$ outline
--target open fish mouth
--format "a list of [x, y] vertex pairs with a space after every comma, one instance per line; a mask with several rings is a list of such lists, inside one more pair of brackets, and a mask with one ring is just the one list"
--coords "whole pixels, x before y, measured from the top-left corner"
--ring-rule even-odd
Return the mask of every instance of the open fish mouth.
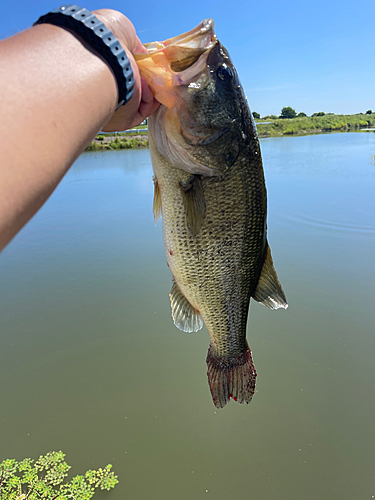
[[[193, 47], [202, 47], [207, 44], [211, 43], [212, 41], [216, 41], [216, 35], [214, 31], [214, 22], [212, 18], [207, 18], [201, 22], [198, 26], [187, 32], [162, 42], [165, 46], [173, 44], [177, 44], [182, 45]], [[149, 46], [154, 45], [152, 44], [148, 44]]]
[[144, 44], [149, 53], [136, 55], [137, 62], [151, 56], [153, 59], [159, 55], [163, 55], [168, 62], [172, 71], [176, 73], [186, 70], [196, 62], [202, 54], [211, 49], [215, 44], [217, 39], [214, 29], [214, 21], [211, 19], [205, 19], [196, 27], [193, 30], [158, 43], [158, 41]]
[[215, 45], [217, 41], [216, 35], [214, 29], [214, 21], [211, 19], [205, 19], [194, 29], [181, 35], [168, 39], [162, 42], [158, 41], [144, 44], [149, 53], [135, 54], [135, 59], [137, 63], [142, 77], [146, 79], [160, 101], [168, 107], [173, 105], [171, 100], [167, 98], [165, 103], [162, 97], [165, 93], [161, 88], [170, 89], [183, 85], [187, 85], [199, 74], [204, 70], [209, 52]]
[[207, 69], [207, 59], [211, 51], [218, 42], [214, 29], [214, 20], [206, 19], [192, 30], [161, 42], [158, 41], [144, 44], [148, 52], [135, 55], [141, 76], [146, 79], [156, 98], [173, 113], [168, 114], [170, 120], [177, 108], [179, 117], [175, 121], [176, 130], [180, 128], [176, 125], [179, 121], [182, 128], [181, 132], [187, 144], [196, 145], [205, 145], [219, 138], [225, 131], [213, 128], [205, 129], [196, 123], [180, 97], [179, 89], [184, 86], [199, 90], [201, 85], [197, 80]]

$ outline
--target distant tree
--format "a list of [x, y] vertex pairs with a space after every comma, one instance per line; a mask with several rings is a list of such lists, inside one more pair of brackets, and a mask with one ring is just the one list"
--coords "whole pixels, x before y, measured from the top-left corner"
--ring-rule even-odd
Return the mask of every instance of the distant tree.
[[335, 113], [326, 113], [327, 116], [331, 116], [336, 114]]
[[298, 118], [302, 117], [306, 117], [307, 116], [306, 113], [302, 112], [301, 112], [300, 113], [299, 112], [297, 116]]
[[325, 113], [321, 111], [321, 112], [314, 113], [313, 112], [312, 117], [319, 116], [325, 116]]
[[371, 111], [370, 109], [366, 111], [366, 114], [372, 114], [372, 109]]
[[295, 118], [296, 116], [296, 112], [293, 108], [289, 107], [284, 107], [283, 109], [282, 107], [280, 118], [284, 118], [282, 119], [289, 118]]
[[253, 113], [252, 111], [252, 114], [255, 119], [259, 119], [261, 118], [259, 113], [258, 113], [254, 111]]
[[279, 118], [275, 115], [267, 115], [263, 117], [263, 120], [274, 120]]

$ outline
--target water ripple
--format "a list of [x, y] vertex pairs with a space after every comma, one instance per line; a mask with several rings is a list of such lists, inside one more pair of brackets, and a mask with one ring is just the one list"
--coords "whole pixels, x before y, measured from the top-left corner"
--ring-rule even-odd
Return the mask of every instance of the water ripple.
[[302, 215], [287, 215], [286, 219], [292, 222], [296, 222], [301, 224], [330, 229], [338, 231], [350, 232], [354, 232], [366, 234], [371, 233], [375, 233], [375, 226], [370, 226], [355, 224], [346, 224], [335, 222], [323, 220], [320, 219]]

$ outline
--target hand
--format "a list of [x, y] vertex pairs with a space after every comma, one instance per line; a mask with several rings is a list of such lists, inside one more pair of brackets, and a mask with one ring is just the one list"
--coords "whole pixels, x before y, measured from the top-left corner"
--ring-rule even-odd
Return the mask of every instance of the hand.
[[125, 130], [138, 125], [156, 110], [160, 104], [155, 98], [150, 88], [144, 79], [140, 77], [138, 68], [133, 56], [134, 53], [143, 53], [147, 51], [136, 34], [133, 24], [121, 13], [117, 11], [106, 9], [102, 9], [93, 12], [114, 34], [118, 39], [126, 52], [132, 67], [134, 78], [134, 92], [132, 98], [125, 106], [121, 106], [113, 115], [107, 124], [103, 127], [103, 131], [108, 132]]

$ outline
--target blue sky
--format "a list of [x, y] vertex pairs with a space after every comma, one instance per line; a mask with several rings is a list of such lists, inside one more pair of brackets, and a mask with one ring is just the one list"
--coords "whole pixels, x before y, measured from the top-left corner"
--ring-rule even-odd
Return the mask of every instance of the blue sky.
[[[236, 66], [252, 110], [264, 115], [279, 114], [282, 107], [291, 106], [298, 112], [303, 111], [309, 115], [317, 111], [333, 112], [337, 114], [351, 114], [375, 108], [374, 20], [375, 16], [375, 0], [348, 1], [326, 0], [278, 1], [274, 0], [233, 2], [220, 0], [191, 0], [183, 2], [136, 0], [126, 2], [122, 0], [96, 1], [87, 0], [81, 5], [90, 10], [101, 8], [113, 8], [121, 11], [130, 18], [143, 42], [162, 40], [189, 30], [205, 18], [211, 17], [215, 20], [217, 37], [227, 47]], [[8, 2], [4, 0], [0, 9], [1, 15], [0, 38], [4, 38], [29, 27], [39, 16], [60, 5], [54, 1], [22, 1]]]

